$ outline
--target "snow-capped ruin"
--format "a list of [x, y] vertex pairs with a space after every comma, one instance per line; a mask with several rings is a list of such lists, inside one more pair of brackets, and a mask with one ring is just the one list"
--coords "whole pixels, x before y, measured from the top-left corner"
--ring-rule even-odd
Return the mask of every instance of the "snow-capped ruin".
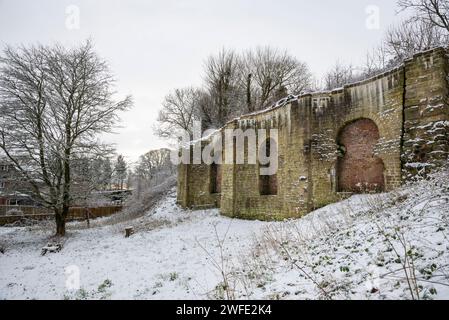
[[[238, 164], [234, 161], [221, 163], [184, 163], [179, 166], [178, 177], [178, 203], [185, 208], [218, 207], [222, 214], [232, 217], [269, 220], [300, 217], [313, 210], [338, 201], [353, 193], [388, 191], [394, 190], [418, 174], [428, 172], [444, 164], [449, 154], [449, 86], [447, 76], [449, 65], [446, 48], [435, 48], [417, 54], [390, 70], [370, 78], [327, 92], [310, 93], [299, 96], [289, 96], [264, 110], [242, 116], [228, 123], [213, 135], [221, 135], [226, 139], [225, 130], [238, 129], [240, 133], [250, 129], [267, 129], [266, 137], [257, 137], [257, 150], [264, 144], [276, 144], [278, 165], [276, 174], [268, 176], [262, 175], [260, 163]], [[235, 157], [233, 149], [221, 148], [222, 159]], [[204, 148], [212, 140], [210, 136], [194, 143]], [[269, 132], [277, 130], [277, 142], [272, 139]], [[247, 145], [243, 151], [246, 161], [250, 150]]]

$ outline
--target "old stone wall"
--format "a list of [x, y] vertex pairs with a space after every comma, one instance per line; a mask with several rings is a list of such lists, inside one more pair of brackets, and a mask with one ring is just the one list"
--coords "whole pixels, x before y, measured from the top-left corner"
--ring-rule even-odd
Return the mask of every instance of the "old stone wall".
[[[243, 116], [227, 124], [218, 134], [223, 134], [225, 129], [259, 129], [278, 129], [278, 169], [275, 179], [278, 192], [261, 193], [260, 165], [256, 164], [235, 164], [235, 159], [221, 165], [221, 194], [212, 193], [213, 171], [210, 165], [202, 164], [180, 165], [178, 173], [178, 201], [184, 208], [219, 207], [222, 214], [232, 217], [251, 219], [276, 220], [301, 216], [315, 209], [340, 200], [347, 196], [348, 192], [387, 191], [397, 188], [401, 183], [424, 169], [434, 168], [444, 163], [448, 157], [449, 110], [448, 59], [445, 49], [436, 49], [416, 55], [396, 68], [380, 75], [333, 91], [308, 94], [286, 101], [273, 108], [254, 114]], [[256, 149], [264, 142], [262, 137], [257, 137]], [[234, 155], [230, 155], [225, 148], [223, 153], [225, 160]], [[248, 146], [245, 150], [245, 160], [248, 152]]]
[[449, 87], [448, 82], [449, 66], [447, 54], [442, 48], [420, 54], [405, 62], [405, 69], [406, 87], [404, 91], [404, 130], [402, 159], [405, 179], [409, 178], [418, 173], [431, 169], [444, 163], [448, 157], [449, 149]]
[[[177, 197], [177, 202], [182, 206], [186, 208], [192, 208], [196, 209], [220, 207], [221, 194], [215, 193], [213, 185], [214, 181], [212, 174], [212, 166], [204, 163], [195, 164], [193, 157], [193, 150], [190, 150], [190, 160], [191, 164], [187, 165], [182, 164], [178, 166]], [[202, 141], [202, 148], [211, 141]]]

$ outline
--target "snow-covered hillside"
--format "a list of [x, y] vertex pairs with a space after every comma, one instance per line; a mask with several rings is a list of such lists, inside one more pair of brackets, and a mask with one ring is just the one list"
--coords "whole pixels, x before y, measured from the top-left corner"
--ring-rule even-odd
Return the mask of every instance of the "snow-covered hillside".
[[[355, 196], [345, 201], [318, 210], [302, 219], [275, 223], [235, 220], [220, 216], [218, 210], [184, 211], [176, 206], [174, 191], [143, 217], [129, 222], [137, 232], [129, 238], [124, 238], [123, 224], [115, 225], [96, 223], [96, 228], [86, 229], [83, 223], [72, 223], [68, 226], [69, 234], [60, 252], [41, 255], [40, 249], [48, 242], [53, 230], [46, 224], [30, 227], [0, 228], [0, 247], [4, 247], [4, 254], [0, 254], [0, 299], [205, 299], [209, 298], [276, 299], [449, 299], [449, 173], [444, 171], [430, 179], [388, 194]], [[74, 276], [79, 269], [79, 290], [72, 289]]]
[[323, 208], [300, 220], [270, 225], [259, 235], [252, 251], [253, 255], [247, 261], [245, 273], [249, 272], [256, 281], [256, 286], [251, 288], [251, 295], [258, 298], [289, 299], [449, 299], [449, 174], [447, 170], [434, 175], [427, 181], [422, 181], [389, 194], [354, 196], [346, 201]]

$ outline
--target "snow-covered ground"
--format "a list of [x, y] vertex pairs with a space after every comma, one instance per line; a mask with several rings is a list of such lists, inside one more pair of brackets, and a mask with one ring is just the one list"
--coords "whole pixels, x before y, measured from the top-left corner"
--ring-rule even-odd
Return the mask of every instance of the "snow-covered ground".
[[[218, 210], [184, 211], [176, 206], [174, 190], [144, 217], [129, 222], [137, 231], [129, 238], [124, 237], [123, 224], [99, 226], [86, 230], [83, 223], [71, 223], [68, 227], [69, 233], [60, 252], [41, 255], [41, 249], [49, 240], [53, 230], [44, 225], [26, 227], [0, 228], [0, 247], [4, 248], [4, 254], [0, 254], [0, 299], [205, 299], [209, 298], [294, 299], [408, 299], [412, 298], [449, 299], [449, 175], [446, 170], [429, 181], [423, 181], [395, 192], [381, 195], [360, 195], [315, 211], [302, 219], [275, 223], [235, 220], [220, 216]], [[79, 288], [76, 287], [79, 270]]]
[[[197, 211], [193, 212], [179, 209], [175, 203], [175, 194], [173, 191], [166, 199], [144, 217], [129, 223], [136, 228], [136, 233], [129, 238], [124, 238], [124, 231], [114, 226], [108, 226], [92, 229], [71, 230], [71, 225], [68, 226], [69, 233], [62, 250], [57, 253], [51, 253], [41, 256], [41, 248], [48, 242], [53, 230], [45, 231], [41, 228], [0, 228], [0, 245], [5, 246], [5, 253], [0, 255], [0, 299], [61, 299], [65, 298], [159, 299], [206, 299], [219, 280], [217, 272], [211, 264], [207, 252], [217, 254], [217, 242], [215, 236], [215, 228], [219, 235], [224, 235], [228, 229], [227, 244], [235, 248], [234, 256], [238, 255], [250, 245], [252, 232], [258, 231], [265, 223], [234, 220], [219, 216], [218, 210]], [[77, 266], [80, 272], [80, 290], [76, 292], [66, 289], [66, 283]]]

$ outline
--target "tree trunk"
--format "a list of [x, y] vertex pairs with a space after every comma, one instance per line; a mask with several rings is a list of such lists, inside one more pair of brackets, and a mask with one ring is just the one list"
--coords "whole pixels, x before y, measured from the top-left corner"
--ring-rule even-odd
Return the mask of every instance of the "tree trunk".
[[88, 208], [86, 208], [86, 214], [87, 228], [90, 228], [90, 209]]
[[254, 110], [252, 106], [251, 95], [251, 82], [252, 74], [248, 74], [247, 81], [247, 85], [246, 90], [247, 90], [246, 94], [247, 98], [247, 108], [249, 112], [253, 112]]
[[63, 216], [62, 212], [58, 211], [56, 212], [55, 213], [56, 231], [56, 236], [65, 236], [65, 235], [66, 227], [65, 229], [66, 220], [65, 216]]

